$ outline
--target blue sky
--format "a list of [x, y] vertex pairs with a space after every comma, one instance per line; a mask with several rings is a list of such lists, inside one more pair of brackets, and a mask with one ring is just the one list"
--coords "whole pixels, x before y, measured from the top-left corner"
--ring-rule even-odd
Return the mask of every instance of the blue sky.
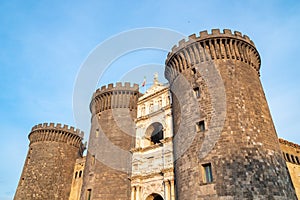
[[[27, 137], [32, 125], [43, 122], [60, 122], [76, 126], [73, 118], [72, 99], [74, 84], [81, 65], [95, 47], [106, 39], [121, 32], [136, 28], [151, 27], [159, 27], [172, 29], [187, 35], [208, 29], [217, 28], [228, 28], [239, 31], [250, 36], [260, 53], [262, 61], [261, 72], [261, 78], [277, 131], [279, 136], [299, 144], [300, 114], [299, 110], [300, 90], [299, 86], [300, 69], [298, 61], [300, 41], [299, 37], [300, 29], [300, 1], [220, 1], [133, 1], [59, 1], [29, 0], [25, 1], [3, 0], [0, 4], [0, 101], [0, 127], [2, 142], [0, 149], [2, 163], [0, 167], [0, 199], [12, 199], [20, 176], [29, 143]], [[163, 65], [166, 52], [147, 50], [130, 54], [119, 59], [113, 64], [115, 68], [124, 67], [129, 71], [131, 67], [153, 62]], [[122, 78], [121, 76], [109, 81], [114, 82]], [[99, 84], [107, 83], [109, 76]], [[142, 73], [140, 82], [144, 81]], [[161, 73], [160, 78], [164, 80]]]

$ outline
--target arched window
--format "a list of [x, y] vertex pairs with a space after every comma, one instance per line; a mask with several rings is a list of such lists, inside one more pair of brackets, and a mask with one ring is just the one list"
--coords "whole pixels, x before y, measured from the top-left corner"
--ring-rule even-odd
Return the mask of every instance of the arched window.
[[292, 162], [291, 161], [288, 153], [286, 153], [286, 157], [288, 162]]
[[200, 91], [199, 87], [194, 87], [196, 88], [193, 88], [195, 96], [197, 97], [195, 98], [199, 98], [200, 96]]
[[149, 138], [151, 142], [151, 143], [155, 144], [160, 143], [160, 139], [161, 141], [164, 137], [163, 131], [163, 127], [161, 123], [157, 122], [155, 122], [151, 124], [147, 129], [145, 134], [146, 138]]
[[80, 171], [79, 174], [79, 179], [82, 175], [82, 171]]
[[77, 178], [78, 172], [76, 170], [75, 176], [75, 180]]
[[152, 101], [149, 105], [149, 113], [153, 112], [154, 110], [153, 106], [153, 102]]
[[86, 198], [87, 200], [91, 200], [92, 190], [93, 189], [88, 189], [86, 194]]

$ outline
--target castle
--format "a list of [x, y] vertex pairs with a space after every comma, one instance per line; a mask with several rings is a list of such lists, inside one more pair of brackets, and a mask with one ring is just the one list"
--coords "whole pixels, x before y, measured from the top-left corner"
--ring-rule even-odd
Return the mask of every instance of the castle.
[[181, 40], [178, 46], [174, 46], [166, 58], [165, 76], [169, 83], [165, 84], [160, 83], [155, 75], [153, 84], [143, 95], [139, 91], [139, 85], [129, 83], [104, 86], [94, 92], [90, 105], [91, 114], [91, 127], [87, 155], [83, 157], [83, 133], [75, 128], [52, 123], [35, 125], [29, 135], [30, 145], [14, 200], [31, 199], [94, 200], [168, 200], [219, 199], [223, 200], [240, 199], [296, 199], [300, 197], [300, 146], [282, 139], [278, 139], [260, 80], [260, 57], [252, 41], [247, 36], [235, 31], [213, 29], [210, 35], [207, 31], [202, 31], [199, 36], [191, 35], [187, 41]]

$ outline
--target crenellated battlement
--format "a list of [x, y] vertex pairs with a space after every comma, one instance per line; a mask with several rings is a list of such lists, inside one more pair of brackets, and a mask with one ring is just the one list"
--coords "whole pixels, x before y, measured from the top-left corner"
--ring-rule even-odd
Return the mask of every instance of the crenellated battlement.
[[186, 47], [188, 45], [195, 42], [196, 41], [208, 39], [219, 38], [229, 38], [238, 39], [246, 42], [249, 43], [255, 47], [254, 42], [246, 35], [242, 35], [242, 33], [238, 31], [234, 31], [234, 33], [229, 29], [223, 29], [223, 32], [220, 31], [220, 29], [212, 29], [210, 34], [207, 30], [206, 30], [199, 32], [199, 36], [196, 36], [196, 34], [193, 34], [189, 36], [187, 41], [184, 39], [180, 40], [178, 43], [178, 45], [174, 45], [172, 48], [172, 52], [175, 52], [182, 48]]
[[64, 124], [63, 125], [60, 123], [54, 124], [56, 123], [40, 123], [40, 124], [33, 126], [31, 131], [33, 131], [41, 129], [53, 129], [60, 130], [68, 132], [70, 132], [77, 135], [81, 137], [83, 137], [84, 133], [84, 132], [79, 129], [74, 128], [73, 126], [69, 126]]
[[33, 126], [31, 131], [28, 137], [30, 141], [30, 145], [36, 142], [49, 141], [62, 142], [67, 143], [76, 147], [80, 147], [80, 149], [84, 150], [84, 148], [82, 142], [84, 134], [83, 131], [82, 131], [71, 126], [65, 125], [63, 125], [59, 123], [55, 124], [56, 123], [42, 123], [44, 124], [40, 124]]
[[96, 90], [96, 91], [93, 95], [92, 100], [90, 105], [90, 109], [92, 113], [98, 113], [103, 111], [106, 110], [117, 108], [123, 108], [136, 109], [137, 105], [138, 98], [140, 95], [139, 90], [139, 86], [140, 85], [136, 84], [131, 85], [128, 81], [123, 84], [121, 82], [117, 82], [115, 85], [111, 83]]
[[94, 94], [95, 95], [100, 94], [98, 93], [103, 93], [112, 91], [117, 90], [122, 90], [126, 91], [126, 90], [130, 91], [134, 91], [139, 89], [139, 85], [137, 84], [133, 84], [133, 86], [131, 86], [130, 82], [125, 82], [123, 85], [121, 82], [117, 82], [116, 84], [111, 83], [106, 86], [106, 85], [101, 86], [101, 88], [98, 88]]
[[224, 29], [222, 33], [219, 29], [212, 29], [211, 34], [206, 31], [201, 31], [199, 35], [193, 34], [189, 36], [187, 40], [183, 39], [178, 44], [173, 47], [171, 52], [169, 52], [166, 61], [166, 65], [180, 72], [198, 63], [214, 60], [223, 59], [230, 59], [239, 60], [243, 62], [247, 63], [255, 69], [259, 73], [260, 66], [261, 62], [259, 54], [255, 47], [253, 41], [246, 35], [241, 35], [243, 34], [235, 30], [233, 34], [232, 31], [228, 29]]
[[279, 138], [279, 143], [289, 146], [293, 148], [300, 149], [300, 145], [294, 143], [281, 138]]

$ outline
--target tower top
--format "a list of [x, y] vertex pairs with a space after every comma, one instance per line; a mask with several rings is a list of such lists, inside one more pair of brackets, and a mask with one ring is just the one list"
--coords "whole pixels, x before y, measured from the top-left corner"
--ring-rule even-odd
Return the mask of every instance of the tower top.
[[82, 131], [71, 126], [65, 125], [63, 125], [59, 123], [55, 124], [56, 123], [42, 123], [44, 124], [39, 124], [34, 126], [28, 136], [31, 145], [38, 142], [50, 142], [48, 141], [55, 142], [66, 143], [72, 146], [79, 148], [79, 151], [81, 155], [86, 147], [82, 144], [83, 137], [84, 135], [83, 131]]
[[185, 39], [180, 40], [178, 43], [178, 45], [174, 45], [172, 48], [172, 52], [175, 52], [182, 48], [183, 48], [190, 44], [195, 42], [196, 41], [209, 39], [218, 38], [228, 38], [237, 39], [248, 43], [254, 47], [255, 47], [254, 43], [247, 35], [243, 35], [242, 33], [238, 31], [234, 31], [234, 33], [229, 29], [223, 29], [223, 32], [220, 31], [220, 29], [212, 29], [210, 34], [207, 30], [201, 31], [199, 32], [199, 36], [196, 36], [196, 34], [189, 35], [187, 40]]
[[125, 82], [123, 85], [121, 82], [117, 82], [115, 85], [112, 83], [108, 84], [107, 86], [105, 85], [101, 86], [101, 88], [98, 88], [94, 94], [93, 93], [93, 98], [94, 98], [100, 94], [107, 93], [105, 92], [120, 91], [135, 91], [139, 89], [139, 85], [138, 84], [134, 84], [131, 86], [130, 82]]
[[[189, 68], [189, 65], [210, 60], [225, 59], [230, 59], [239, 60], [247, 63], [255, 68], [259, 72], [261, 62], [259, 54], [252, 40], [246, 35], [242, 35], [242, 33], [238, 31], [234, 31], [234, 33], [229, 29], [224, 29], [222, 33], [219, 29], [212, 29], [211, 34], [206, 30], [200, 32], [198, 37], [194, 34], [190, 35], [187, 40], [183, 39], [179, 41], [178, 45], [173, 46], [172, 50], [168, 54], [166, 61], [166, 65], [171, 65], [172, 60], [174, 65], [179, 62], [183, 62], [185, 68]], [[173, 59], [179, 55], [180, 58]]]
[[96, 91], [93, 95], [90, 105], [90, 110], [93, 114], [112, 109], [117, 108], [124, 108], [135, 109], [136, 107], [136, 100], [138, 99], [139, 95], [139, 86], [138, 84], [134, 84], [131, 86], [130, 82], [125, 82], [124, 85], [120, 82], [117, 82], [115, 85], [111, 83], [106, 86], [105, 85], [98, 89]]
[[84, 132], [79, 129], [74, 128], [73, 126], [63, 125], [59, 123], [55, 124], [56, 123], [41, 123], [32, 127], [31, 132], [37, 131], [40, 130], [48, 129], [49, 130], [57, 130], [71, 133], [80, 137], [83, 138], [84, 134]]

